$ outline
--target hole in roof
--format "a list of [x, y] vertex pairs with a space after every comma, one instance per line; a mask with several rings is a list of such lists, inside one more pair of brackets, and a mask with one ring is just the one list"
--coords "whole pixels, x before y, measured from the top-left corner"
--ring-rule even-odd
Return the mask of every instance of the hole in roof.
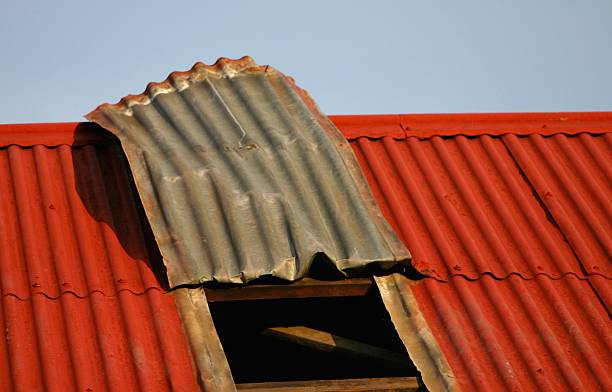
[[248, 300], [247, 296], [240, 300], [210, 302], [209, 307], [236, 384], [273, 382], [408, 377], [420, 378], [419, 373], [407, 354], [377, 291], [376, 286], [372, 285], [365, 295], [312, 298], [283, 298]]

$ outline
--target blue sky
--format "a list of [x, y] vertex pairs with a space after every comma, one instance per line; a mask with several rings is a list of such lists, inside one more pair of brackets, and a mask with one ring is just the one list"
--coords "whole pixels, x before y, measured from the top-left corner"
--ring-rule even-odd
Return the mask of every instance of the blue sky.
[[481, 112], [552, 111], [587, 111], [612, 110], [612, 1], [331, 1], [270, 1], [194, 2], [120, 1], [89, 2], [0, 0], [0, 86], [0, 123], [77, 121], [102, 102], [114, 102], [129, 93], [140, 93], [149, 81], [162, 81], [171, 71], [188, 69], [197, 60], [212, 64], [220, 56], [236, 58], [248, 54], [261, 64], [269, 64], [294, 77], [300, 86], [308, 90], [326, 114]]

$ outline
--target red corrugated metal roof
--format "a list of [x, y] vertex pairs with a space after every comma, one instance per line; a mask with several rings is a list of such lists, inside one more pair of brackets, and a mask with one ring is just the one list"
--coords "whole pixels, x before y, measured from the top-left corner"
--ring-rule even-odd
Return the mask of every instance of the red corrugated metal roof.
[[582, 132], [597, 133], [607, 133], [612, 132], [612, 112], [558, 112], [556, 113], [483, 113], [461, 114], [405, 114], [383, 115], [348, 115], [330, 116], [330, 118], [349, 140], [360, 137], [378, 138], [385, 137], [401, 138], [412, 136], [423, 138], [435, 136], [448, 136], [461, 135], [470, 136], [511, 134], [520, 135], [538, 134], [543, 135], [552, 135], [560, 133], [575, 134]]
[[[457, 384], [467, 390], [538, 389], [554, 390], [612, 388], [607, 368], [612, 360], [609, 307], [610, 299], [610, 165], [612, 113], [547, 113], [543, 114], [342, 116], [332, 118], [353, 145], [381, 208], [411, 250], [418, 269], [431, 277], [408, 285], [451, 368]], [[176, 389], [196, 389], [187, 347], [172, 298], [166, 295], [145, 262], [148, 256], [140, 219], [131, 193], [126, 169], [115, 143], [90, 124], [0, 126], [0, 188], [10, 196], [0, 199], [0, 212], [8, 225], [1, 225], [2, 321], [8, 330], [0, 339], [0, 390], [18, 386], [28, 389], [99, 386], [148, 387], [186, 382]]]
[[518, 276], [497, 280], [491, 276], [485, 275], [473, 281], [460, 277], [453, 277], [447, 283], [428, 278], [409, 286], [419, 306], [451, 368], [456, 382], [464, 391], [490, 390], [573, 391], [611, 390], [612, 378], [609, 371], [612, 345], [609, 315], [586, 280], [569, 275], [557, 280], [541, 275], [526, 280]]
[[595, 136], [588, 133], [582, 133], [573, 137], [562, 135], [556, 135], [546, 138], [536, 135], [527, 138], [505, 135], [503, 141], [528, 180], [530, 184], [560, 230], [580, 260], [585, 272], [591, 274], [601, 274], [609, 278], [611, 275], [610, 262], [612, 255], [612, 133]]
[[[464, 390], [610, 390], [612, 386], [609, 365], [612, 361], [612, 340], [610, 316], [612, 266], [610, 228], [612, 184], [612, 115], [608, 113], [558, 114], [384, 116], [341, 118], [336, 122], [349, 138], [384, 214], [402, 237], [412, 254], [415, 268], [430, 277], [406, 285], [416, 302], [452, 372], [453, 382]], [[535, 126], [548, 118], [563, 118], [563, 128], [559, 124], [545, 128]]]
[[454, 275], [462, 275], [474, 280], [486, 272], [500, 279], [515, 273], [527, 279], [541, 273], [557, 278], [569, 272], [584, 277], [579, 262], [568, 245], [563, 242], [563, 236], [547, 218], [546, 213], [540, 207], [500, 139], [487, 136], [472, 138], [459, 136], [446, 139], [438, 137], [423, 139], [412, 137], [401, 140], [386, 138], [375, 140], [360, 138], [353, 141], [352, 145], [383, 211], [411, 251], [415, 268], [424, 274], [445, 280]]
[[4, 331], [0, 336], [0, 390], [162, 390], [195, 390], [197, 386], [188, 346], [172, 296], [167, 294], [148, 263], [154, 260], [138, 210], [120, 147], [97, 136], [78, 148], [56, 142], [57, 147], [44, 146], [51, 137], [72, 137], [76, 124], [40, 125], [19, 127], [25, 132], [15, 134], [13, 126], [0, 126], [0, 267], [0, 316]]

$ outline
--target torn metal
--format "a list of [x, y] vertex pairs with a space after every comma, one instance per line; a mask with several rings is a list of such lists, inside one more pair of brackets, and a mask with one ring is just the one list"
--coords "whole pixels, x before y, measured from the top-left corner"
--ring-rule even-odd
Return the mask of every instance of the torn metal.
[[171, 286], [209, 281], [242, 283], [267, 275], [293, 281], [305, 276], [316, 255], [323, 254], [343, 275], [352, 276], [371, 263], [383, 269], [409, 261], [410, 255], [381, 214], [348, 143], [303, 90], [296, 87], [292, 80], [271, 67], [256, 65], [251, 58], [246, 57], [239, 60], [221, 59], [211, 66], [198, 63], [189, 72], [173, 73], [165, 82], [149, 85], [142, 95], [125, 97], [118, 104], [101, 106], [86, 116], [118, 136], [127, 155], [145, 210], [166, 265]]
[[423, 381], [429, 390], [436, 391], [450, 391], [459, 390], [459, 386], [455, 382], [453, 374], [424, 317], [419, 308], [418, 304], [411, 291], [410, 284], [418, 284], [399, 274], [395, 273], [388, 276], [374, 277], [384, 304], [399, 335], [412, 361], [421, 373]]

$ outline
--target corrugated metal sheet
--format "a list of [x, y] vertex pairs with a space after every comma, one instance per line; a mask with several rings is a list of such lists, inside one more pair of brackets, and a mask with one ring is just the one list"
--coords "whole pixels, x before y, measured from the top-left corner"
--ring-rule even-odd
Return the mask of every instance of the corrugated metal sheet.
[[450, 138], [435, 137], [426, 139], [412, 137], [400, 140], [387, 137], [376, 140], [360, 138], [353, 141], [352, 145], [384, 214], [411, 250], [414, 267], [424, 274], [443, 280], [455, 275], [462, 275], [474, 280], [486, 272], [500, 279], [515, 273], [527, 279], [541, 273], [556, 278], [568, 273], [584, 277], [580, 263], [558, 229], [547, 218], [546, 212], [541, 208], [500, 138], [488, 136], [473, 138], [458, 136]]
[[151, 289], [144, 294], [138, 295], [123, 290], [114, 297], [95, 292], [82, 299], [68, 292], [55, 300], [38, 293], [25, 301], [12, 295], [3, 295], [0, 308], [0, 322], [3, 326], [3, 332], [0, 337], [0, 389], [4, 391], [53, 391], [86, 390], [140, 391], [197, 390], [197, 386], [188, 346], [177, 314], [172, 296], [163, 294], [157, 289]]
[[[612, 379], [609, 368], [612, 358], [612, 332], [609, 315], [587, 282], [569, 274], [557, 280], [541, 275], [528, 280], [514, 275], [500, 281], [487, 274], [473, 281], [458, 276], [442, 282], [429, 278], [416, 282], [397, 275], [397, 296], [411, 298], [402, 302], [413, 305], [404, 309], [390, 308], [392, 317], [398, 318], [394, 311], [405, 314], [400, 319], [424, 318], [428, 329], [435, 339], [427, 338], [417, 322], [403, 322], [408, 328], [406, 333], [420, 336], [425, 351], [442, 351], [452, 370], [452, 375], [445, 374], [447, 380], [454, 383], [456, 388], [467, 391], [529, 390], [536, 391], [604, 391], [612, 389]], [[431, 385], [425, 376], [435, 370], [421, 367], [426, 385]]]
[[[148, 288], [159, 287], [154, 271], [147, 262], [150, 258], [142, 234], [137, 210], [121, 148], [117, 144], [105, 146], [88, 145], [76, 148], [65, 145], [54, 148], [39, 146], [24, 148], [14, 145], [0, 149], [0, 195], [0, 216], [0, 281], [3, 295], [11, 294], [21, 299], [27, 299], [34, 293], [40, 293], [50, 298], [57, 298], [63, 293], [70, 292], [81, 298], [95, 292], [111, 296], [122, 290], [127, 290], [135, 294], [143, 294]], [[163, 276], [163, 270], [157, 266], [159, 276]]]
[[612, 133], [598, 135], [584, 134], [572, 137], [560, 134], [547, 138], [537, 135], [522, 137], [507, 134], [503, 139], [525, 175], [537, 193], [539, 199], [546, 207], [552, 219], [562, 232], [576, 253], [586, 273], [591, 274], [601, 274], [607, 277], [612, 277]]
[[316, 255], [325, 254], [339, 271], [346, 274], [357, 273], [370, 263], [386, 268], [409, 259], [409, 254], [382, 216], [373, 199], [350, 148], [331, 122], [319, 112], [314, 103], [285, 76], [268, 66], [260, 67], [247, 57], [239, 60], [220, 59], [213, 67], [199, 63], [189, 72], [171, 74], [165, 82], [149, 85], [143, 95], [126, 97], [117, 105], [103, 105], [87, 116], [118, 136], [127, 154], [143, 204], [168, 270], [171, 286], [214, 280], [241, 284], [266, 274], [293, 281], [305, 275]]
[[[145, 230], [147, 221], [141, 220], [131, 187], [128, 170], [119, 145], [106, 143], [76, 147], [62, 145], [52, 148], [36, 145], [30, 148], [18, 147], [19, 135], [7, 133], [5, 126], [0, 126], [4, 145], [0, 145], [0, 284], [1, 291], [0, 312], [0, 391], [131, 390], [196, 390], [198, 385], [188, 342], [172, 294], [165, 294], [163, 281], [158, 281], [151, 266], [162, 264]], [[60, 133], [67, 129], [66, 125], [50, 126]]]
[[[128, 181], [127, 167], [121, 168], [120, 149], [89, 124], [33, 125], [34, 132], [13, 132], [0, 125], [0, 192], [10, 196], [0, 198], [0, 230], [0, 283], [2, 291], [0, 322], [6, 332], [0, 335], [0, 390], [66, 390], [73, 386], [85, 390], [107, 386], [115, 390], [191, 390], [227, 380], [210, 380], [226, 363], [216, 357], [215, 348], [198, 343], [211, 319], [188, 322], [184, 334], [176, 306], [185, 320], [203, 312], [197, 306], [199, 299], [185, 301], [188, 289], [178, 301], [163, 292], [163, 285], [145, 270], [155, 246], [149, 241]], [[442, 374], [463, 390], [586, 390], [611, 389], [609, 374], [605, 372], [612, 361], [609, 312], [612, 296], [609, 279], [600, 272], [586, 274], [573, 271], [553, 279], [543, 273], [524, 279], [515, 273], [502, 278], [487, 273], [471, 280], [450, 272], [444, 282], [429, 277], [415, 283], [400, 279], [397, 295], [421, 321], [405, 320], [404, 325], [416, 325], [415, 336], [422, 339], [420, 351], [434, 360], [428, 372]], [[455, 179], [440, 166], [442, 157], [432, 156], [433, 174], [447, 177], [448, 187], [423, 186], [424, 168], [409, 155], [390, 156], [388, 144], [397, 143], [397, 149], [411, 149], [405, 136], [396, 141], [376, 129], [377, 121], [371, 121], [359, 132], [344, 130], [354, 146], [384, 214], [408, 243], [419, 262], [444, 267], [455, 265], [431, 244], [436, 235], [424, 221], [426, 212], [403, 212], [415, 208], [430, 209], [448, 238], [457, 238], [456, 230], [438, 204], [450, 189], [459, 189]], [[583, 132], [567, 139], [580, 164], [588, 167], [595, 179], [579, 177], [574, 190], [554, 190], [565, 184], [548, 167], [551, 155], [541, 155], [532, 136], [516, 139], [525, 156], [542, 163], [536, 167], [564, 212], [581, 202], [598, 212], [601, 196], [588, 190], [593, 180], [609, 188], [609, 138]], [[497, 167], [478, 145], [499, 145], [499, 137], [466, 138], [487, 174], [470, 169], [468, 157], [451, 154], [450, 162], [461, 166], [468, 183], [492, 177], [515, 177], [511, 170], [495, 172]], [[546, 241], [552, 241], [565, 253], [568, 245], [580, 262], [581, 256], [553, 208], [538, 204], [551, 210], [549, 224], [559, 232], [546, 240], [547, 228], [529, 233], [529, 249], [547, 249]], [[542, 197], [531, 167], [521, 161], [518, 153], [511, 156], [527, 179], [517, 188], [495, 182], [498, 195], [529, 191]], [[403, 183], [405, 175], [394, 166], [406, 161], [420, 187], [433, 195], [416, 205]], [[568, 166], [566, 177], [582, 170], [569, 161], [576, 157], [556, 156], [563, 148], [555, 138], [541, 138], [557, 160]], [[495, 207], [485, 206], [482, 211], [495, 230], [507, 230]], [[435, 139], [447, 143], [442, 152], [460, 148], [457, 138], [431, 138], [418, 150], [433, 151]], [[603, 247], [594, 229], [575, 231], [585, 240], [596, 245], [598, 255]], [[474, 227], [475, 213], [461, 195], [467, 214], [458, 217]], [[416, 216], [414, 234], [423, 241], [412, 241], [404, 221]], [[480, 265], [504, 266], [489, 248], [489, 258], [482, 258]], [[479, 258], [478, 247], [463, 251], [452, 248], [467, 260]], [[588, 226], [589, 219], [569, 213], [566, 220], [577, 219], [574, 228]], [[369, 129], [382, 140], [358, 139]], [[492, 245], [481, 243], [486, 233], [474, 232], [484, 250]], [[194, 375], [190, 350], [201, 373]], [[569, 261], [557, 270], [575, 268], [575, 261]], [[438, 122], [456, 124], [445, 115], [441, 115]], [[458, 130], [440, 127], [440, 135]], [[531, 256], [520, 260], [531, 268]], [[512, 152], [507, 136], [500, 138]], [[514, 212], [515, 201], [506, 201]], [[28, 224], [43, 231], [30, 231]], [[521, 205], [518, 220], [525, 214]], [[82, 147], [62, 146], [74, 143]], [[602, 182], [602, 170], [608, 180]], [[514, 133], [510, 123], [507, 133]], [[367, 155], [368, 148], [377, 154]]]
[[561, 133], [571, 135], [585, 132], [594, 133], [607, 133], [612, 132], [612, 112], [554, 112], [552, 113], [481, 113], [459, 114], [406, 114], [384, 115], [348, 115], [330, 116], [330, 118], [349, 140], [360, 137], [378, 138], [383, 137], [404, 138], [410, 136], [422, 138], [428, 138], [434, 136], [453, 136], [462, 135], [466, 136], [499, 135], [511, 134], [518, 135], [553, 135]]
[[[494, 129], [474, 138], [463, 135], [451, 115], [441, 115], [436, 123], [443, 124], [438, 130], [412, 128], [404, 137], [375, 130], [377, 121], [370, 119], [367, 127], [345, 129], [383, 213], [398, 232], [412, 253], [415, 268], [433, 277], [414, 282], [398, 275], [378, 279], [381, 294], [413, 360], [422, 372], [426, 385], [436, 388], [470, 390], [608, 390], [612, 388], [609, 366], [612, 361], [610, 259], [605, 227], [610, 224], [610, 134], [579, 132], [580, 122], [575, 120], [572, 132], [546, 137], [528, 131], [526, 136], [519, 136], [524, 122], [506, 123], [502, 132]], [[612, 116], [603, 114], [597, 130], [612, 128]], [[388, 127], [397, 120], [396, 116], [378, 117]], [[478, 124], [478, 115], [472, 119], [476, 129], [487, 124]], [[588, 244], [589, 253], [580, 249], [581, 242]], [[470, 115], [461, 115], [461, 121], [469, 122]]]

